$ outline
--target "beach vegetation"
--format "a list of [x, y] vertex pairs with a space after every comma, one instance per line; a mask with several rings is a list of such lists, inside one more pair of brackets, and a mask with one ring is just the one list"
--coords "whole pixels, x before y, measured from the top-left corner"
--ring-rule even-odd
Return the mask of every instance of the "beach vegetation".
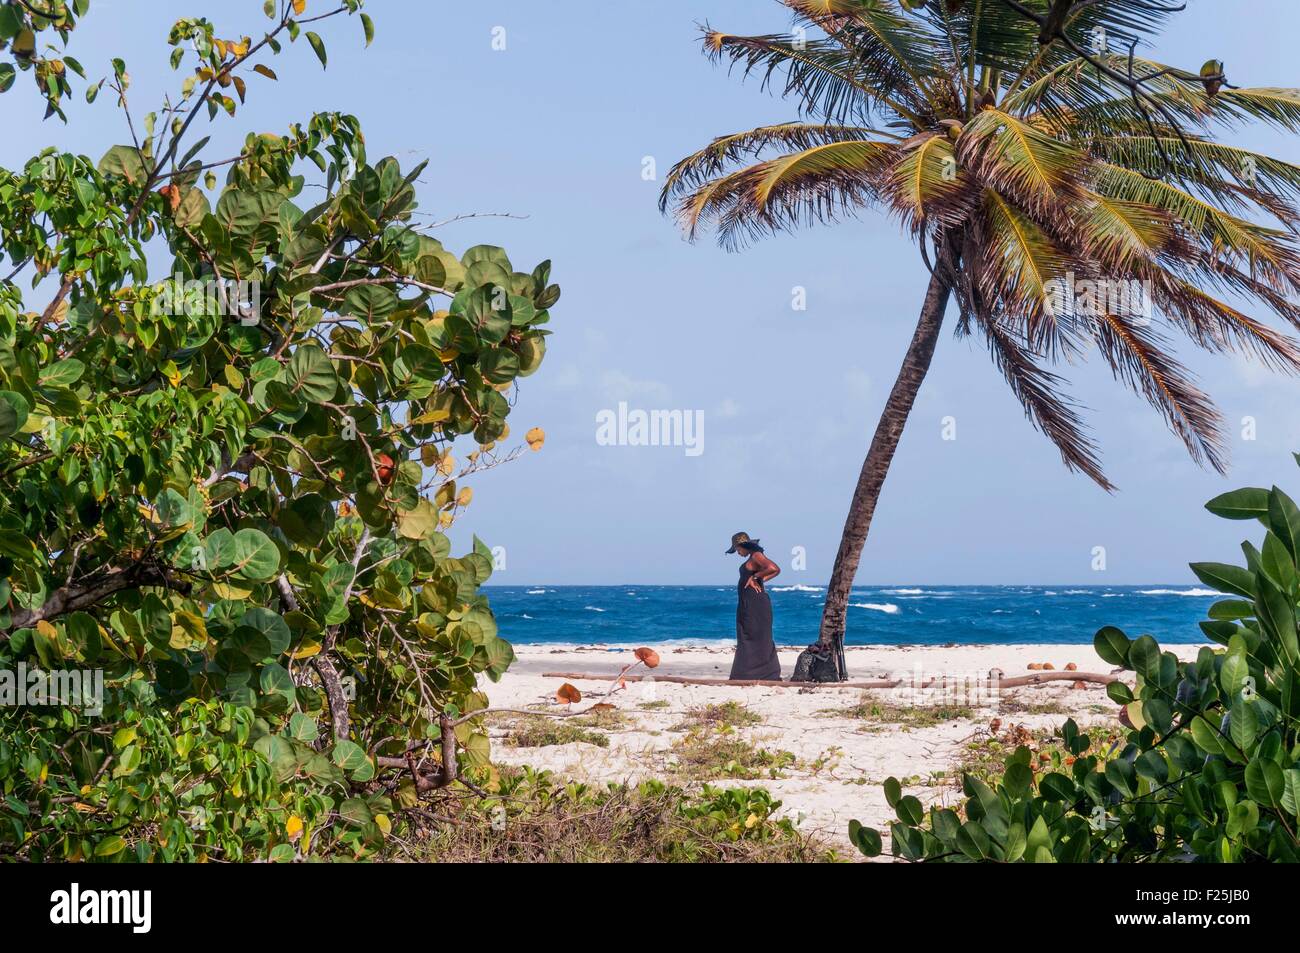
[[[237, 26], [181, 17], [166, 31], [176, 82], [168, 96], [131, 87], [131, 70], [118, 58], [84, 92], [95, 108], [122, 111], [122, 140], [94, 156], [48, 148], [0, 175], [0, 686], [0, 857], [42, 861], [267, 860], [379, 856], [425, 799], [486, 772], [489, 752], [479, 677], [498, 679], [514, 657], [481, 590], [495, 563], [482, 541], [455, 555], [446, 531], [471, 502], [471, 475], [515, 457], [507, 425], [518, 379], [535, 371], [544, 356], [549, 310], [560, 296], [548, 262], [523, 271], [496, 245], [448, 250], [417, 213], [416, 184], [428, 167], [370, 155], [359, 119], [339, 111], [287, 117], [279, 130], [241, 130], [232, 154], [209, 144], [238, 126], [247, 99], [275, 97], [276, 70], [296, 58], [323, 69], [340, 20], [354, 24], [347, 41], [368, 44], [375, 27], [357, 0], [299, 0], [243, 6], [254, 20]], [[86, 0], [32, 4], [0, 3], [0, 94], [11, 96], [12, 65], [32, 73], [55, 113], [71, 92], [52, 55], [32, 55], [32, 32], [74, 40], [95, 23]], [[96, 676], [77, 697], [51, 697], [47, 685], [77, 672]]]
[[[1000, 753], [1010, 750], [997, 769], [978, 762], [961, 775], [964, 802], [955, 809], [937, 806], [927, 810], [892, 777], [885, 782], [885, 794], [897, 818], [889, 827], [891, 853], [908, 861], [1138, 862], [1300, 862], [1300, 643], [1296, 623], [1300, 598], [1300, 508], [1282, 489], [1248, 487], [1215, 497], [1206, 508], [1221, 517], [1264, 527], [1262, 542], [1243, 541], [1244, 565], [1202, 562], [1189, 567], [1204, 584], [1227, 596], [1211, 605], [1200, 631], [1215, 647], [1204, 646], [1186, 663], [1147, 634], [1134, 638], [1114, 626], [1097, 631], [1093, 644], [1100, 658], [1131, 673], [1135, 684], [1115, 680], [1106, 689], [1122, 713], [1116, 740], [1108, 745], [1067, 718], [1050, 747], [1036, 746], [1028, 730], [1015, 725], [999, 739]], [[880, 833], [853, 821], [849, 836], [864, 853], [874, 856], [884, 849]]]
[[713, 703], [688, 709], [682, 721], [671, 730], [687, 730], [699, 727], [720, 728], [724, 727], [741, 728], [762, 724], [763, 718], [742, 703], [734, 700], [730, 700], [720, 703]]
[[440, 862], [692, 862], [822, 862], [838, 860], [835, 850], [798, 830], [790, 818], [778, 816], [781, 803], [761, 788], [724, 789], [706, 785], [694, 791], [652, 780], [637, 785], [564, 783], [543, 770], [501, 767], [490, 794], [483, 797], [444, 798], [431, 805], [422, 823], [426, 826], [410, 858]]
[[576, 719], [561, 719], [537, 716], [515, 720], [502, 739], [510, 747], [533, 748], [582, 743], [604, 748], [610, 746], [607, 734], [578, 725]]
[[744, 738], [732, 728], [722, 727], [699, 726], [691, 729], [674, 741], [669, 750], [671, 759], [670, 776], [683, 781], [704, 781], [720, 778], [734, 778], [750, 780], [766, 777], [773, 779], [783, 777], [786, 769], [794, 766], [797, 759], [793, 752], [763, 748]]

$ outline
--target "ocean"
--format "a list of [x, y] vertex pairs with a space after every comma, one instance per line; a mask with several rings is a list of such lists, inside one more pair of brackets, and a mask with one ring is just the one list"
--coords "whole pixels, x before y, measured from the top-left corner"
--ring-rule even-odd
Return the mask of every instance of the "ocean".
[[[1096, 630], [1106, 625], [1118, 626], [1131, 637], [1148, 633], [1163, 643], [1192, 643], [1208, 641], [1197, 625], [1219, 593], [1199, 586], [1150, 584], [1133, 586], [863, 586], [851, 590], [846, 641], [848, 645], [1091, 643]], [[736, 586], [489, 586], [485, 588], [504, 637], [517, 644], [576, 645], [639, 645], [643, 644], [734, 645]], [[779, 646], [803, 646], [816, 639], [825, 588], [779, 582], [769, 589], [774, 607], [774, 638]]]

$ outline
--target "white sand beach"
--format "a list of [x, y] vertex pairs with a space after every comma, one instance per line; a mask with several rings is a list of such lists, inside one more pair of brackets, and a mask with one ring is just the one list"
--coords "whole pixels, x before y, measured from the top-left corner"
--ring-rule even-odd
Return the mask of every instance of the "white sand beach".
[[[846, 652], [851, 680], [900, 679], [904, 684], [894, 689], [702, 685], [630, 681], [610, 692], [612, 678], [634, 658], [631, 648], [516, 646], [517, 660], [499, 683], [482, 682], [493, 707], [555, 712], [589, 710], [594, 703], [616, 706], [595, 723], [587, 718], [566, 720], [609, 739], [606, 747], [584, 741], [528, 747], [510, 744], [511, 731], [531, 720], [506, 714], [493, 716], [493, 761], [549, 769], [565, 779], [598, 782], [661, 778], [687, 784], [763, 786], [782, 801], [782, 811], [804, 831], [821, 837], [851, 859], [856, 855], [846, 837], [851, 818], [883, 829], [893, 817], [880, 786], [891, 774], [927, 803], [960, 801], [959, 766], [975, 752], [988, 756], [1027, 739], [1032, 749], [1041, 743], [1040, 736], [1070, 717], [1101, 740], [1119, 731], [1116, 707], [1101, 684], [1059, 681], [990, 693], [980, 683], [995, 668], [1008, 677], [1033, 674], [1038, 665], [1105, 674], [1113, 671], [1088, 645], [851, 646]], [[732, 657], [729, 648], [656, 647], [662, 662], [652, 673], [640, 665], [628, 674], [726, 678]], [[753, 770], [682, 763], [691, 753], [682, 747], [691, 739], [741, 741], [772, 756]], [[732, 701], [744, 705], [756, 723], [736, 726], [703, 725], [692, 734], [688, 722], [706, 707]], [[605, 680], [570, 680], [584, 695], [572, 708], [556, 701], [555, 693], [566, 680], [543, 675], [552, 672], [608, 674]], [[783, 674], [793, 671], [797, 650], [780, 652]], [[1170, 646], [1182, 659], [1194, 658], [1199, 645]], [[934, 678], [947, 688], [913, 689]]]

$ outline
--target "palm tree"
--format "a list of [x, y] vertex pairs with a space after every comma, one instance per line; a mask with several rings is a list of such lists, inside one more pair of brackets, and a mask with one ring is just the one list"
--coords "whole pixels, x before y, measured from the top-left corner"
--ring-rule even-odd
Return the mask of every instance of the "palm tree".
[[[736, 36], [704, 28], [704, 50], [796, 102], [801, 119], [717, 138], [673, 167], [662, 192], [661, 209], [673, 206], [689, 237], [712, 225], [724, 246], [877, 206], [896, 216], [914, 239], [931, 275], [915, 330], [861, 470], [828, 587], [820, 634], [823, 641], [844, 630], [847, 601], [881, 488], [935, 348], [950, 299], [957, 301], [956, 335], [978, 332], [1032, 424], [1057, 446], [1065, 465], [1112, 491], [1077, 405], [1065, 395], [1053, 365], [1097, 352], [1116, 378], [1151, 402], [1197, 462], [1225, 470], [1222, 416], [1175, 357], [1170, 339], [1179, 333], [1207, 351], [1245, 351], [1277, 370], [1300, 371], [1298, 342], [1233, 306], [1261, 306], [1300, 328], [1298, 245], [1300, 167], [1216, 140], [1214, 132], [1254, 119], [1293, 132], [1300, 126], [1300, 90], [1231, 87], [1215, 60], [1194, 74], [1143, 58], [1137, 52], [1179, 8], [1140, 0], [782, 0], [794, 13], [795, 30], [786, 35]], [[1121, 291], [1140, 289], [1140, 308]]]

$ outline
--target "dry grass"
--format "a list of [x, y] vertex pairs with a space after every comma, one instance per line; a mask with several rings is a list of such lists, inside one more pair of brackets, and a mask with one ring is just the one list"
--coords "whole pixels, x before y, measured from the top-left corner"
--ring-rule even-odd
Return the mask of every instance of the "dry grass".
[[864, 694], [855, 705], [847, 708], [823, 710], [818, 714], [869, 722], [873, 730], [927, 728], [956, 721], [973, 719], [976, 715], [973, 708], [950, 704], [906, 706], [874, 698], [868, 694]]
[[689, 709], [680, 723], [674, 726], [673, 730], [690, 730], [696, 728], [718, 728], [727, 727], [738, 728], [754, 726], [763, 723], [763, 718], [735, 700], [729, 700], [723, 703], [711, 704]]
[[784, 777], [783, 769], [793, 765], [797, 759], [793, 753], [783, 750], [771, 751], [757, 746], [742, 738], [729, 728], [718, 730], [698, 726], [674, 742], [669, 751], [676, 762], [668, 766], [674, 780], [692, 782], [724, 778], [755, 779], [765, 777], [774, 779]]
[[538, 716], [512, 720], [502, 741], [507, 747], [532, 748], [580, 743], [585, 743], [604, 748], [609, 746], [609, 737], [598, 731], [592, 731], [577, 723], [583, 719], [557, 719]]

